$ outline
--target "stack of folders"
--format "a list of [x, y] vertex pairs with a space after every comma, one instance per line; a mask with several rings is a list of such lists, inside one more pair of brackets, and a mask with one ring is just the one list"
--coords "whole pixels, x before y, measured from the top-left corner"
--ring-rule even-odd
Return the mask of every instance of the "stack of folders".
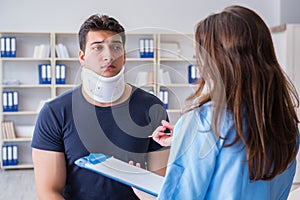
[[199, 77], [199, 73], [197, 68], [196, 66], [191, 64], [191, 65], [188, 66], [188, 81], [190, 84], [195, 82]]
[[2, 135], [3, 139], [15, 139], [16, 137], [15, 129], [14, 126], [14, 122], [10, 120], [6, 120], [8, 121], [2, 121], [1, 126]]
[[56, 74], [55, 78], [56, 80], [56, 84], [65, 84], [66, 82], [66, 65], [64, 64], [56, 64], [56, 71], [55, 75]]
[[18, 110], [18, 91], [3, 91], [2, 100], [3, 108], [3, 112], [17, 112]]
[[39, 73], [39, 84], [51, 84], [51, 65], [49, 64], [40, 64], [38, 65]]
[[56, 45], [55, 48], [57, 57], [60, 58], [65, 59], [70, 57], [66, 46], [60, 43]]
[[140, 50], [139, 48], [140, 54], [140, 58], [154, 58], [154, 43], [153, 38], [143, 38], [141, 39], [140, 40], [140, 46], [139, 44]]
[[39, 44], [41, 45], [36, 45], [34, 48], [33, 58], [48, 58], [50, 55], [50, 45], [44, 44]]
[[0, 40], [1, 41], [0, 43], [1, 45], [0, 44], [1, 53], [1, 57], [16, 57], [16, 37], [1, 37]]
[[10, 145], [3, 145], [2, 148], [2, 165], [4, 166], [17, 165], [18, 163], [18, 146], [13, 144], [8, 144]]
[[168, 92], [169, 94], [168, 90], [160, 90], [159, 95], [160, 100], [163, 102], [165, 110], [166, 109], [168, 109], [168, 102], [169, 104], [168, 99]]

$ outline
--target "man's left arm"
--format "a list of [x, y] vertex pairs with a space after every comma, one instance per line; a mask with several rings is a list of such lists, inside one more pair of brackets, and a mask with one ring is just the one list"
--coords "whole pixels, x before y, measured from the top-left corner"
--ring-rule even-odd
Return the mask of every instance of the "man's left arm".
[[167, 164], [170, 150], [169, 148], [164, 148], [163, 150], [159, 150], [151, 152], [148, 153], [147, 160], [147, 168], [148, 170], [160, 175], [163, 176], [165, 175], [166, 171]]

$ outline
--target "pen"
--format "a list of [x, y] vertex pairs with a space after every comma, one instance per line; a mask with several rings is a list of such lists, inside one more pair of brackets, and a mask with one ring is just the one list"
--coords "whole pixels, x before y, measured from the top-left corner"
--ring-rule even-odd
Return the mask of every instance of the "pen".
[[[163, 133], [165, 134], [163, 135], [169, 136], [173, 133], [172, 132], [170, 129], [166, 128], [166, 126], [164, 126], [162, 127], [167, 129], [164, 131], [168, 131]], [[153, 136], [154, 135], [149, 135], [148, 138], [152, 138]]]
[[[164, 133], [164, 135], [169, 136], [173, 133], [169, 132], [168, 133]], [[153, 136], [154, 135], [149, 135], [148, 138], [152, 138]]]

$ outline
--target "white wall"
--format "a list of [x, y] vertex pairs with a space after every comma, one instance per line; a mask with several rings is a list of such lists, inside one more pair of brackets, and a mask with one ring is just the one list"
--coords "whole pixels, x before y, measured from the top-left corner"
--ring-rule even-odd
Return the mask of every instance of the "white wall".
[[282, 24], [289, 23], [300, 23], [300, 11], [299, 13], [300, 5], [300, 1], [298, 0], [280, 0], [280, 20], [279, 22]]
[[146, 27], [157, 27], [165, 29], [169, 29], [181, 32], [193, 32], [196, 23], [200, 20], [213, 12], [221, 11], [224, 7], [233, 4], [243, 5], [255, 10], [266, 22], [270, 26], [274, 26], [279, 24], [278, 18], [279, 12], [279, 0], [211, 0], [122, 0], [118, 1], [112, 0], [45, 0], [0, 0], [0, 31], [40, 31], [67, 32], [78, 31], [81, 24], [86, 18], [92, 14], [99, 13], [104, 13], [112, 16], [118, 19], [125, 27], [129, 31]]

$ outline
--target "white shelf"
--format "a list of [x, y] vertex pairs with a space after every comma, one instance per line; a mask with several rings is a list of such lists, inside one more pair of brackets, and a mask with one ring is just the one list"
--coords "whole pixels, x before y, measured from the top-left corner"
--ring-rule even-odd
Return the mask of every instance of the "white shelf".
[[32, 140], [31, 136], [30, 138], [22, 138], [8, 139], [3, 139], [3, 142], [7, 143], [18, 142], [31, 142]]
[[51, 84], [33, 84], [31, 85], [2, 85], [2, 88], [6, 89], [7, 88], [49, 88], [49, 89], [51, 88]]
[[33, 168], [33, 164], [29, 163], [25, 164], [27, 163], [20, 163], [22, 164], [14, 165], [3, 166], [0, 168], [8, 170], [11, 169], [31, 169]]
[[187, 59], [179, 57], [177, 58], [160, 58], [160, 61], [163, 62], [169, 61], [170, 62], [179, 62], [177, 61], [186, 62], [194, 63], [197, 61], [194, 59], [189, 58]]
[[50, 63], [51, 59], [52, 58], [41, 58], [25, 57], [18, 57], [14, 58], [0, 58], [1, 61], [11, 61], [15, 62], [20, 61], [24, 62], [29, 61], [49, 61]]
[[75, 61], [79, 62], [79, 59], [77, 58], [54, 58], [54, 61]]
[[[17, 43], [17, 58], [0, 58], [0, 72], [1, 94], [3, 90], [15, 90], [19, 92], [19, 112], [0, 112], [0, 120], [11, 120], [15, 122], [15, 126], [24, 127], [33, 127], [38, 113], [38, 109], [41, 101], [53, 98], [77, 86], [81, 82], [80, 77], [81, 67], [78, 57], [79, 46], [78, 37], [78, 33], [72, 32], [48, 32], [44, 33], [26, 32], [2, 32], [0, 36], [12, 36], [16, 37]], [[191, 63], [195, 63], [193, 56], [192, 34], [167, 34], [145, 33], [130, 33], [126, 35], [126, 43], [125, 47], [126, 51], [125, 81], [131, 84], [158, 95], [161, 88], [168, 89], [171, 91], [170, 98], [169, 113], [171, 122], [175, 123], [179, 117], [183, 106], [183, 102], [186, 97], [186, 88], [196, 88], [187, 82], [187, 66]], [[12, 143], [20, 146], [22, 152], [20, 155], [18, 166], [5, 166], [4, 169], [13, 169], [32, 168], [31, 151], [31, 137], [27, 138], [19, 138], [11, 140], [5, 139], [0, 142], [3, 144], [8, 144]], [[180, 47], [180, 51], [176, 58], [160, 58], [161, 42], [168, 42], [168, 40], [177, 42]], [[152, 38], [154, 43], [154, 58], [140, 58], [139, 49], [140, 39]], [[51, 84], [39, 84], [38, 69], [38, 64], [51, 64]], [[56, 64], [66, 64], [66, 84], [55, 84], [55, 68]], [[34, 47], [41, 44], [50, 45], [50, 58], [33, 58]], [[172, 79], [172, 84], [163, 85], [158, 82], [160, 69], [169, 70]], [[68, 49], [69, 58], [58, 58], [54, 47], [58, 44], [63, 44]], [[149, 74], [148, 79], [146, 83], [137, 82], [137, 77], [141, 71]], [[3, 85], [3, 80], [16, 79], [20, 81], [20, 85]], [[2, 100], [0, 97], [0, 102], [2, 105]], [[178, 101], [180, 97], [182, 100]]]
[[179, 87], [184, 87], [184, 88], [188, 87], [197, 88], [197, 85], [193, 84], [189, 84], [188, 83], [184, 84], [160, 84], [162, 88], [163, 87], [176, 87], [174, 88]]
[[19, 111], [15, 112], [4, 112], [1, 114], [6, 115], [17, 115], [21, 116], [26, 115], [36, 115], [39, 113], [36, 111]]
[[155, 59], [153, 58], [127, 58], [126, 61], [128, 62], [132, 62], [136, 61], [141, 62], [155, 62]]

